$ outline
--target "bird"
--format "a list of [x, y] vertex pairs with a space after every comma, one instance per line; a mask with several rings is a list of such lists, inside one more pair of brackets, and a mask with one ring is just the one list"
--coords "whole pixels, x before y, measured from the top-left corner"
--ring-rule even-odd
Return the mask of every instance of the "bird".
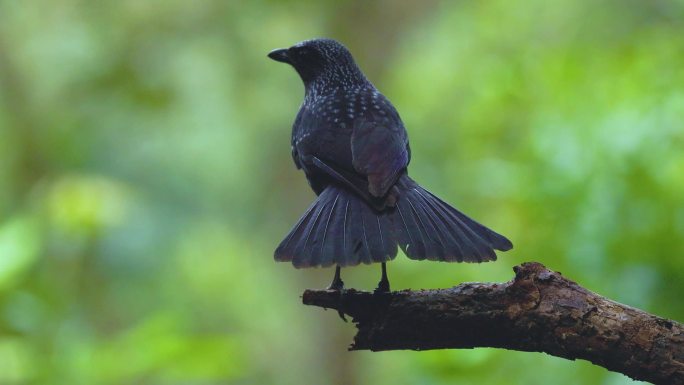
[[375, 293], [386, 293], [391, 291], [385, 264], [396, 257], [399, 247], [409, 259], [451, 262], [483, 262], [497, 260], [496, 250], [507, 251], [513, 247], [510, 240], [467, 216], [430, 192], [409, 177], [407, 169], [412, 157], [407, 131], [395, 107], [365, 76], [346, 47], [335, 39], [319, 38], [300, 42], [290, 47], [272, 50], [267, 55], [270, 59], [291, 65], [304, 83], [304, 99], [292, 125], [291, 150], [295, 168], [302, 170], [316, 198], [275, 250], [275, 261], [291, 262], [295, 268], [328, 267], [335, 265], [335, 275], [328, 289], [343, 290], [345, 285], [341, 278], [341, 268], [360, 264], [381, 263], [381, 278]]

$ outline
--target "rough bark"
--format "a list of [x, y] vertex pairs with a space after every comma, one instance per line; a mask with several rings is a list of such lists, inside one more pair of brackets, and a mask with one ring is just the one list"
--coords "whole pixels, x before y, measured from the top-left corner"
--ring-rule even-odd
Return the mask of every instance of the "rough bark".
[[304, 304], [335, 309], [352, 317], [359, 330], [349, 350], [370, 350], [374, 351], [408, 349], [419, 350], [454, 348], [492, 347], [523, 351], [543, 352], [568, 359], [584, 359], [613, 371], [622, 373], [634, 379], [652, 382], [656, 384], [684, 384], [684, 325], [610, 300], [588, 290], [537, 263], [526, 263], [514, 268], [516, 277], [507, 283], [465, 283], [449, 289], [411, 291], [407, 290], [382, 294], [375, 294], [351, 289], [341, 292], [329, 290], [306, 290], [303, 295]]

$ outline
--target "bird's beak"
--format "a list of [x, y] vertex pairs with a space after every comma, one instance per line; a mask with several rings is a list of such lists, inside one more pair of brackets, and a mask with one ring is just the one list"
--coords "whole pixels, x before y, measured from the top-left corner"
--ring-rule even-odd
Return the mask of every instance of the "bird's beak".
[[276, 61], [291, 64], [291, 61], [289, 60], [288, 53], [288, 49], [282, 48], [284, 49], [276, 49], [272, 51], [268, 54], [268, 57]]

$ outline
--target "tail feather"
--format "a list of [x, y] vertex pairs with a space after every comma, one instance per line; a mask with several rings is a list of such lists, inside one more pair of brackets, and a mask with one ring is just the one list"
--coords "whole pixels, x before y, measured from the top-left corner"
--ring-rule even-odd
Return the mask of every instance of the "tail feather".
[[391, 216], [389, 215], [380, 215], [376, 217], [377, 226], [380, 230], [381, 240], [384, 252], [383, 256], [384, 262], [392, 259], [396, 256], [398, 249], [398, 244], [396, 236], [397, 232], [396, 229], [398, 224], [396, 222], [396, 215]]
[[[454, 230], [454, 234], [460, 234], [459, 241], [468, 247], [468, 251], [465, 255], [471, 255], [475, 256], [475, 262], [480, 262], [492, 260], [496, 260], [496, 255], [490, 242], [479, 233], [473, 230], [472, 226], [468, 226], [459, 216], [460, 212], [443, 202], [435, 200], [435, 204], [439, 206]], [[478, 223], [463, 215], [461, 215], [473, 223]], [[435, 197], [431, 193], [430, 197]]]
[[379, 215], [373, 210], [362, 210], [363, 221], [363, 225], [365, 232], [365, 242], [368, 247], [369, 258], [366, 263], [377, 262], [385, 262], [395, 257], [397, 252], [396, 241], [392, 240], [392, 235], [390, 231], [391, 227], [387, 226], [385, 219], [383, 219], [384, 231], [379, 218], [386, 218], [386, 215]]
[[513, 247], [509, 240], [475, 221], [435, 196], [405, 175], [398, 180], [396, 186], [399, 192], [399, 198], [395, 206], [378, 211], [352, 191], [337, 185], [329, 185], [307, 210], [276, 250], [274, 258], [278, 261], [291, 261], [295, 267], [329, 266], [335, 264], [342, 266], [352, 266], [362, 263], [385, 262], [395, 258], [399, 246], [409, 258], [419, 260], [431, 260], [457, 262], [483, 262], [497, 259], [494, 249], [505, 251]]
[[470, 253], [468, 247], [470, 246], [465, 242], [463, 242], [459, 231], [452, 226], [451, 231], [447, 228], [449, 221], [448, 217], [441, 208], [436, 206], [433, 202], [425, 198], [418, 189], [417, 191], [424, 203], [426, 205], [432, 210], [436, 218], [433, 222], [435, 223], [444, 242], [446, 252], [445, 255], [445, 260], [459, 262], [463, 261], [464, 255], [464, 249], [466, 249], [466, 255]]
[[314, 212], [308, 219], [305, 229], [302, 234], [303, 236], [299, 240], [295, 249], [294, 257], [292, 261], [295, 266], [300, 267], [305, 267], [314, 266], [312, 261], [316, 258], [315, 254], [315, 246], [322, 235], [318, 229], [321, 215], [328, 203], [327, 201], [319, 205]]
[[[466, 226], [454, 215], [450, 206], [444, 206], [431, 199], [431, 204], [436, 213], [443, 218], [445, 225], [449, 226], [451, 232], [457, 239], [457, 244], [462, 245], [465, 250], [465, 256], [466, 260], [470, 259], [479, 262], [490, 260], [489, 256], [493, 253], [490, 247], [486, 246], [481, 239]], [[421, 194], [426, 201], [428, 198]], [[494, 253], [494, 259], [496, 258]]]
[[342, 236], [343, 254], [333, 258], [337, 258], [338, 262], [343, 261], [343, 263], [337, 263], [342, 266], [359, 264], [358, 262], [354, 263], [356, 260], [356, 253], [354, 252], [354, 248], [352, 240], [355, 236], [355, 230], [359, 226], [352, 226], [354, 217], [353, 214], [354, 205], [351, 199], [346, 199], [346, 202], [343, 223], [344, 223]]
[[345, 201], [338, 192], [335, 197], [329, 211], [327, 212], [325, 225], [320, 246], [319, 254], [317, 259], [312, 260], [313, 264], [325, 267], [333, 265], [333, 255], [341, 255], [342, 251], [341, 243], [336, 241], [335, 237], [342, 233], [342, 225], [341, 220], [344, 217], [339, 213], [340, 205]]
[[[476, 232], [481, 237], [489, 242], [494, 249], [502, 251], [507, 251], [513, 248], [512, 242], [502, 235], [497, 233], [472, 219], [456, 209], [451, 208], [456, 216], [464, 223], [464, 225]], [[431, 196], [442, 204], [448, 206], [448, 204], [432, 194], [428, 192]]]
[[469, 217], [426, 190], [421, 188], [426, 193], [448, 211], [458, 218], [462, 226], [468, 229], [494, 248], [495, 250], [505, 251], [511, 250], [513, 246], [510, 240], [479, 223]]
[[277, 248], [275, 252], [276, 260], [281, 261], [291, 261], [297, 249], [298, 244], [305, 231], [314, 212], [317, 208], [318, 201], [314, 201], [298, 221], [290, 232]]
[[427, 208], [415, 191], [414, 191], [406, 196], [409, 201], [416, 210], [420, 220], [423, 224], [428, 234], [430, 244], [435, 247], [432, 247], [433, 253], [426, 255], [428, 260], [442, 261], [448, 258], [447, 248], [443, 241], [442, 235], [437, 225], [436, 225], [434, 216], [431, 209]]
[[348, 241], [351, 252], [348, 256], [348, 265], [357, 265], [360, 263], [370, 263], [371, 259], [370, 254], [363, 218], [363, 203], [358, 199], [350, 198], [350, 202], [349, 221], [347, 225], [350, 231]]
[[[396, 233], [396, 238], [403, 251], [408, 255], [410, 247], [410, 253], [416, 257], [412, 259], [425, 259], [427, 242], [422, 230], [417, 223], [416, 218], [408, 204], [404, 203], [404, 199], [396, 202], [396, 209], [399, 217], [397, 222], [399, 223]], [[418, 256], [424, 256], [421, 258]]]
[[410, 194], [406, 194], [406, 200], [410, 208], [410, 213], [413, 217], [417, 225], [419, 231], [423, 238], [424, 254], [416, 259], [424, 259], [435, 260], [435, 257], [438, 253], [437, 248], [438, 246], [435, 242], [432, 235], [423, 211], [420, 207], [416, 207], [417, 205], [407, 196]]

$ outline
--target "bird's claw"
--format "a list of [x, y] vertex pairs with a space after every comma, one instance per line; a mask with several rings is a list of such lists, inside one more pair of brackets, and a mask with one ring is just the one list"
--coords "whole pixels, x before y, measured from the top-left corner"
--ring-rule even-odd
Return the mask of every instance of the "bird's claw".
[[[345, 292], [343, 280], [336, 280], [331, 283], [331, 285], [326, 289], [329, 290], [333, 290], [339, 292], [341, 297]], [[345, 322], [348, 322], [342, 310], [338, 309], [338, 314], [341, 319]]]
[[390, 292], [390, 286], [388, 281], [380, 281], [377, 287], [374, 291], [374, 294], [385, 294]]
[[341, 280], [335, 280], [325, 289], [327, 290], [331, 290], [340, 291], [340, 292], [344, 290], [344, 282]]
[[338, 314], [340, 317], [344, 322], [348, 322], [348, 321], [345, 316], [345, 314], [341, 311], [343, 310], [338, 310]]

